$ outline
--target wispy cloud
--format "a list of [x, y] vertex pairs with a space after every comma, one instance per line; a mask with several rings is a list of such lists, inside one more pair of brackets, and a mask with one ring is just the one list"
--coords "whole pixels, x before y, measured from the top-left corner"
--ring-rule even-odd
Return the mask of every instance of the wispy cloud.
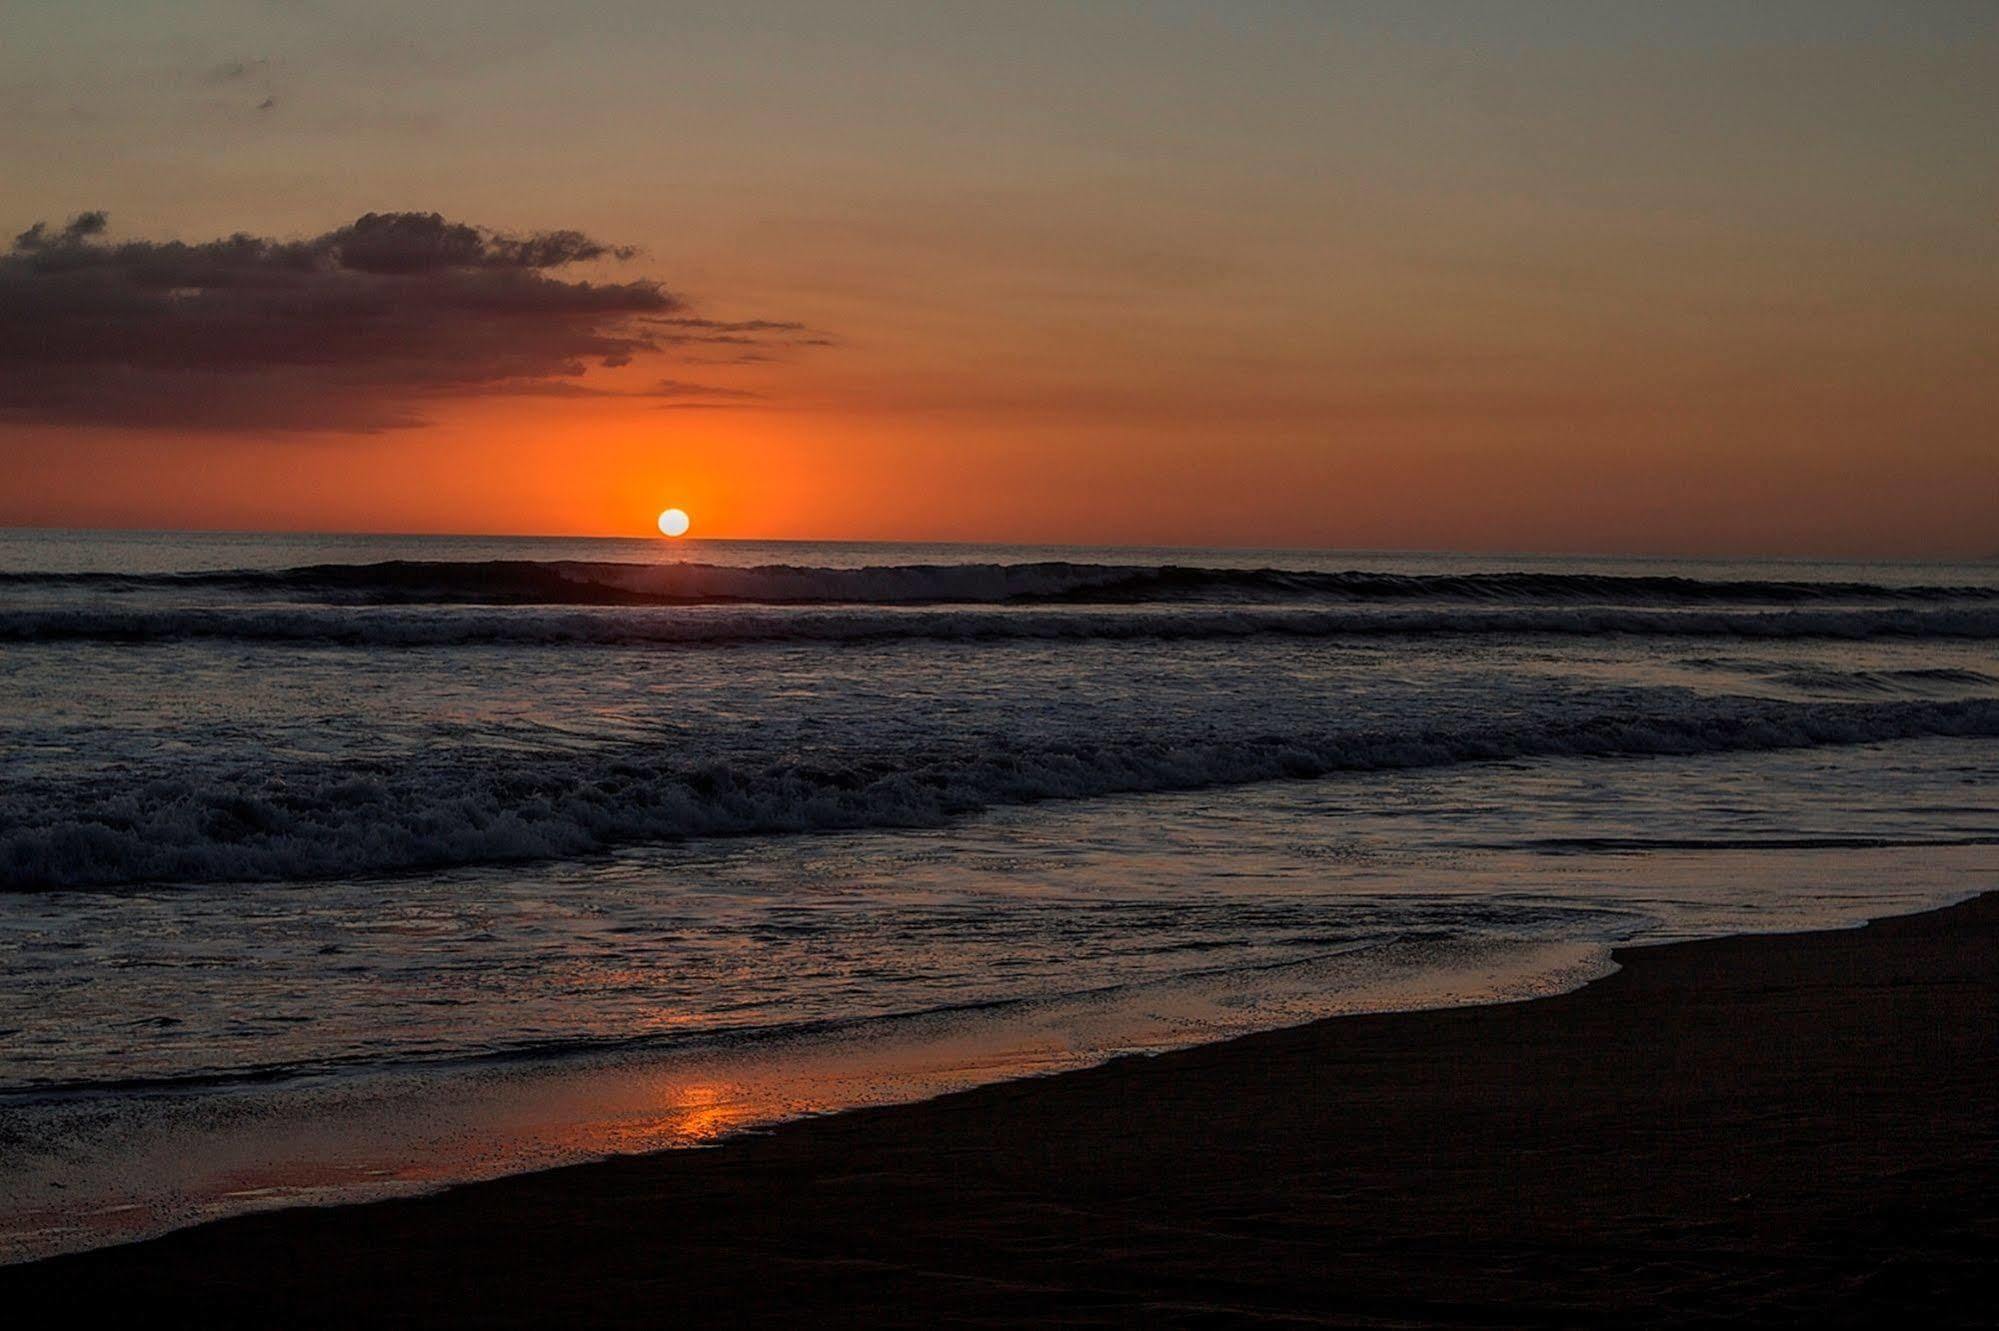
[[765, 320], [727, 321], [691, 316], [674, 316], [647, 320], [658, 331], [654, 334], [661, 342], [676, 345], [771, 348], [776, 347], [819, 347], [835, 345], [831, 337], [798, 322]]
[[270, 62], [264, 58], [251, 59], [233, 59], [224, 61], [213, 66], [204, 73], [204, 81], [219, 84], [238, 82], [264, 74], [268, 70]]

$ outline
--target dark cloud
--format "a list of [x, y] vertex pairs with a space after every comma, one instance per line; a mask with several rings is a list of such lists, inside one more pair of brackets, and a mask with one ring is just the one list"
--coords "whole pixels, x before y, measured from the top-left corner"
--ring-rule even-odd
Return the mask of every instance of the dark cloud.
[[592, 365], [617, 366], [686, 341], [725, 337], [793, 341], [806, 331], [766, 320], [731, 325], [686, 314], [682, 300], [653, 281], [596, 282], [557, 275], [574, 265], [632, 258], [633, 253], [568, 229], [512, 236], [422, 213], [372, 214], [311, 239], [286, 241], [240, 234], [200, 243], [107, 240], [105, 214], [92, 211], [57, 229], [37, 223], [0, 254], [0, 419], [149, 426], [381, 429], [417, 424], [426, 397], [489, 391], [559, 391]]

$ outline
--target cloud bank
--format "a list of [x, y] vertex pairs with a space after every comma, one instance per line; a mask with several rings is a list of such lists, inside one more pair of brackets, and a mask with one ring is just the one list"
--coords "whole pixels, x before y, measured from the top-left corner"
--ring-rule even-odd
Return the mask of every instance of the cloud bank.
[[420, 424], [425, 399], [491, 391], [531, 391], [568, 384], [592, 366], [616, 366], [693, 341], [799, 340], [794, 326], [774, 323], [722, 324], [687, 314], [683, 300], [652, 280], [593, 282], [560, 275], [574, 265], [630, 259], [634, 253], [570, 230], [510, 235], [425, 213], [373, 213], [308, 240], [276, 240], [241, 233], [201, 243], [109, 240], [105, 213], [87, 211], [59, 229], [37, 223], [0, 254], [0, 420], [152, 427], [375, 430]]

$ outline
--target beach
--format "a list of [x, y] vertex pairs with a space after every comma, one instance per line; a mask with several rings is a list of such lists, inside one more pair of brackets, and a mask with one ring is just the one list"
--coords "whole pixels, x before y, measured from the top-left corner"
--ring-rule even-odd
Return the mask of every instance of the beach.
[[1999, 1234], [1999, 895], [1851, 930], [1713, 940], [1619, 951], [1617, 973], [1571, 993], [1524, 1003], [1341, 1018], [1058, 1076], [1005, 1083], [922, 1103], [798, 1122], [709, 1149], [658, 1153], [468, 1186], [428, 1198], [235, 1218], [142, 1243], [0, 1270], [0, 1303], [27, 1324], [142, 1315], [151, 1325], [1307, 1325], [1366, 1326], [1989, 1325]]

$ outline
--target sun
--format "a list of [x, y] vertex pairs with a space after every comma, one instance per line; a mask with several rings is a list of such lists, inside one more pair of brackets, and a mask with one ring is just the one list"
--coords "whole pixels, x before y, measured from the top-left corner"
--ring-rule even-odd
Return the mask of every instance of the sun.
[[680, 537], [688, 531], [691, 525], [688, 514], [679, 508], [669, 508], [660, 513], [658, 520], [658, 527], [663, 534], [669, 537]]

